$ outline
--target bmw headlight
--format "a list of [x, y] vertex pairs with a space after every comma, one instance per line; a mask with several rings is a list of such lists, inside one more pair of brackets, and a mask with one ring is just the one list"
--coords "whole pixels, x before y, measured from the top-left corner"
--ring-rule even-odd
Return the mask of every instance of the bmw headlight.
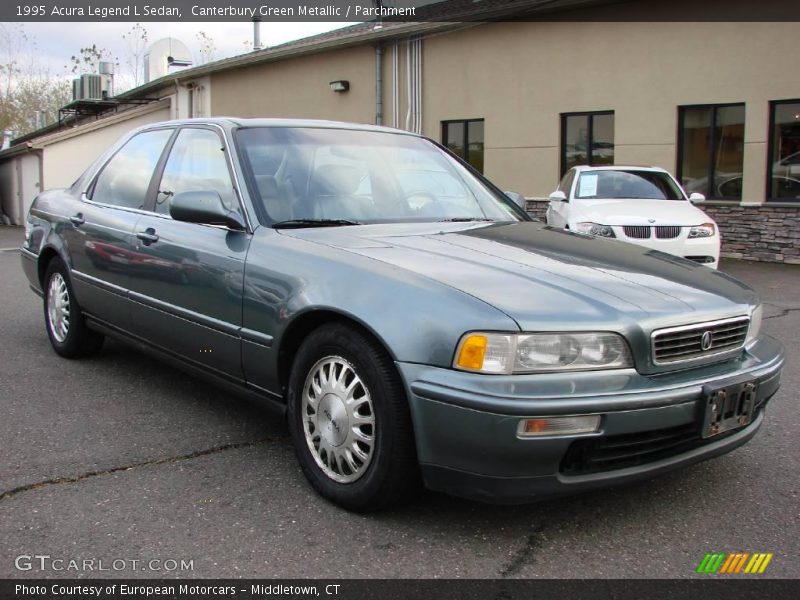
[[477, 372], [499, 374], [550, 372], [581, 370], [615, 369], [633, 367], [633, 362], [628, 345], [622, 336], [614, 333], [600, 332], [510, 334], [483, 332], [473, 332], [464, 335], [458, 345], [453, 366], [458, 369]]
[[691, 227], [689, 231], [688, 238], [699, 238], [710, 237], [714, 236], [716, 229], [714, 223], [706, 223], [701, 225]]
[[763, 316], [763, 305], [760, 304], [751, 312], [750, 323], [745, 343], [746, 347], [747, 346], [754, 342], [760, 334], [761, 327]]
[[615, 234], [610, 226], [589, 222], [576, 223], [575, 230], [580, 233], [602, 237], [615, 238]]

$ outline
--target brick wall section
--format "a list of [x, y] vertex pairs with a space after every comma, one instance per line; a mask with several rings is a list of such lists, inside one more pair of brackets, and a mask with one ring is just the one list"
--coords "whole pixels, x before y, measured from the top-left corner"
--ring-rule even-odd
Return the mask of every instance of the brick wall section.
[[530, 199], [526, 197], [526, 212], [531, 216], [545, 222], [545, 215], [548, 204], [548, 200]]
[[[800, 205], [767, 204], [756, 206], [741, 206], [737, 204], [721, 204], [705, 203], [698, 206], [715, 220], [720, 228], [722, 236], [722, 257], [756, 261], [775, 262], [791, 264], [800, 264]], [[547, 200], [527, 199], [526, 210], [530, 215], [544, 221], [547, 204]]]
[[747, 206], [716, 204], [702, 204], [701, 208], [719, 224], [722, 237], [722, 256], [748, 260], [800, 264], [800, 206], [783, 206], [775, 204], [766, 204], [758, 206]]

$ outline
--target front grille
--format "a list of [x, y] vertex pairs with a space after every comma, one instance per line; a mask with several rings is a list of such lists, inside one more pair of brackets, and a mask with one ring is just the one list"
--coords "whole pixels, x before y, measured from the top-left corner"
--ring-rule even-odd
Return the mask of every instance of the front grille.
[[623, 230], [626, 236], [630, 238], [643, 239], [649, 239], [651, 234], [650, 230], [651, 230], [650, 226], [623, 226]]
[[632, 467], [676, 455], [691, 449], [703, 441], [700, 435], [699, 426], [695, 423], [675, 427], [644, 432], [597, 437], [573, 442], [561, 462], [560, 471], [565, 474], [576, 475]]
[[658, 330], [652, 333], [652, 356], [655, 364], [673, 363], [693, 360], [717, 354], [731, 352], [740, 348], [744, 343], [749, 325], [749, 317], [738, 317], [736, 318]]
[[660, 239], [671, 239], [676, 238], [680, 235], [681, 231], [681, 226], [655, 226], [656, 233], [656, 237]]

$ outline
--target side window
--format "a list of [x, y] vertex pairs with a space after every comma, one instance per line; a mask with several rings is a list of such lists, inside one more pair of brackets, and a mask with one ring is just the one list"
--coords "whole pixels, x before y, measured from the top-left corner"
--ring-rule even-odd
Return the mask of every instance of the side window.
[[96, 202], [129, 208], [140, 209], [144, 207], [148, 188], [154, 169], [173, 130], [164, 129], [140, 133], [127, 142], [112, 158], [105, 166], [97, 178], [91, 193], [91, 199]]
[[216, 191], [221, 196], [222, 201], [229, 210], [239, 212], [239, 206], [232, 183], [222, 143], [218, 135], [213, 131], [206, 129], [197, 129], [187, 128], [180, 131], [171, 150], [158, 188], [155, 211], [162, 214], [169, 214], [169, 200], [177, 194], [192, 191]]
[[563, 192], [569, 199], [570, 192], [575, 175], [575, 169], [570, 169], [564, 176], [559, 184], [557, 189]]

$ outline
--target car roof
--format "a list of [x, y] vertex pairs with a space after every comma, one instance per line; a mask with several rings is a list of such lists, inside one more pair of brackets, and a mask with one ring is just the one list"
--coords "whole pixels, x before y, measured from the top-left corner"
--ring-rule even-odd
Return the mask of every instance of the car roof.
[[142, 130], [156, 127], [211, 124], [227, 128], [266, 127], [320, 128], [331, 129], [344, 129], [358, 131], [370, 131], [399, 134], [421, 137], [417, 134], [402, 130], [389, 127], [340, 121], [305, 119], [265, 118], [214, 117], [210, 118], [178, 119], [149, 124], [141, 128]]
[[584, 165], [572, 167], [577, 171], [638, 171], [662, 172], [669, 173], [666, 169], [654, 166], [628, 165], [600, 165], [596, 166]]

